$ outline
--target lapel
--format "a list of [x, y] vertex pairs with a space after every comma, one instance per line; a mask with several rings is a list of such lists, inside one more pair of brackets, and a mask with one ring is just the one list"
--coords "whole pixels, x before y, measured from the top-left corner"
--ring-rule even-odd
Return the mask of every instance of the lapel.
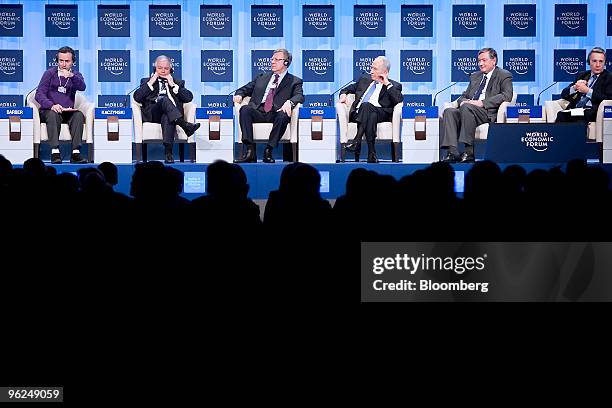
[[276, 95], [277, 95], [282, 88], [286, 86], [289, 82], [290, 80], [289, 76], [292, 75], [287, 72], [284, 77], [279, 84], [276, 90], [275, 96]]
[[492, 86], [493, 82], [496, 77], [498, 70], [496, 66], [491, 73], [490, 79], [489, 77], [488, 82], [486, 85], [485, 92], [485, 97], [488, 98], [491, 96]]

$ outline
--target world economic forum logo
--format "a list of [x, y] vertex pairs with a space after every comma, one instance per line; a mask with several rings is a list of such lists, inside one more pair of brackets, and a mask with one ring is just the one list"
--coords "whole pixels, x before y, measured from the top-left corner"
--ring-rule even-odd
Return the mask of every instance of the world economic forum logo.
[[469, 82], [469, 75], [479, 70], [477, 60], [478, 50], [451, 50], [451, 81], [456, 82]]
[[585, 69], [586, 63], [586, 55], [585, 50], [579, 49], [574, 49], [570, 50], [554, 50], [554, 81], [573, 81], [578, 73]]
[[252, 78], [255, 78], [258, 74], [263, 73], [271, 72], [271, 65], [270, 60], [272, 57], [274, 50], [251, 50], [251, 56]]
[[433, 37], [433, 5], [401, 5], [401, 37]]
[[386, 13], [386, 6], [382, 5], [354, 5], [354, 37], [384, 37], [386, 34], [386, 21], [385, 17]]
[[535, 81], [535, 50], [504, 50], [503, 54], [504, 60], [504, 68], [513, 74], [513, 81], [520, 82]]
[[201, 50], [201, 63], [202, 69], [201, 82], [233, 82], [233, 50]]
[[524, 136], [521, 137], [521, 141], [526, 148], [530, 148], [537, 152], [543, 152], [547, 150], [550, 144], [554, 142], [554, 137], [547, 132], [542, 132], [534, 131], [532, 132], [526, 132]]
[[0, 82], [23, 82], [23, 50], [0, 50]]
[[370, 72], [371, 66], [374, 59], [379, 56], [385, 56], [385, 50], [353, 50], [353, 76], [356, 80], [361, 76]]
[[510, 5], [506, 4], [504, 7], [504, 37], [530, 37], [536, 35], [536, 5]]
[[23, 6], [17, 4], [15, 5], [0, 5], [0, 36], [23, 37]]
[[283, 37], [283, 5], [268, 5], [264, 6], [260, 5], [251, 5], [251, 37]]
[[453, 14], [452, 37], [484, 37], [485, 13], [485, 5], [453, 5]]
[[335, 9], [333, 5], [303, 5], [303, 37], [334, 37], [334, 23]]
[[98, 50], [98, 80], [101, 82], [130, 82], [130, 50]]
[[555, 4], [555, 36], [587, 36], [587, 4]]
[[400, 56], [401, 65], [400, 68], [400, 80], [403, 82], [432, 82], [432, 50], [400, 50]]
[[149, 5], [149, 37], [181, 37], [181, 5], [175, 5], [161, 6], [159, 5]]
[[200, 5], [200, 37], [232, 37], [232, 5]]
[[78, 22], [77, 24], [78, 9], [78, 5], [53, 5], [47, 4], [45, 7], [45, 15], [46, 19], [45, 30], [47, 37], [78, 37]]
[[334, 50], [302, 50], [303, 70], [303, 80], [306, 82], [334, 82]]
[[98, 37], [130, 37], [130, 5], [98, 5]]

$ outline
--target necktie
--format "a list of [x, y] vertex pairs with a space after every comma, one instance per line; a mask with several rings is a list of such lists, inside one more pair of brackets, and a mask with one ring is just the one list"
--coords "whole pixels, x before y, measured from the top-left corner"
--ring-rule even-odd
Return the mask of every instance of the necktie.
[[264, 111], [267, 113], [271, 111], [273, 105], [273, 101], [276, 89], [278, 85], [279, 74], [275, 74], [275, 78], [273, 82], [272, 86], [267, 95], [266, 98], [264, 105]]
[[376, 87], [376, 82], [373, 82], [366, 93], [367, 94], [364, 94], [359, 105], [360, 105], [369, 101], [369, 100], [375, 91]]
[[474, 100], [478, 100], [480, 97], [486, 85], [487, 80], [487, 76], [486, 73], [483, 77], [481, 82], [472, 99]]
[[[577, 108], [582, 108], [586, 107], [589, 100], [589, 98], [585, 93], [580, 100], [576, 105]], [[599, 75], [592, 75], [587, 85], [590, 89], [596, 80], [598, 76]]]

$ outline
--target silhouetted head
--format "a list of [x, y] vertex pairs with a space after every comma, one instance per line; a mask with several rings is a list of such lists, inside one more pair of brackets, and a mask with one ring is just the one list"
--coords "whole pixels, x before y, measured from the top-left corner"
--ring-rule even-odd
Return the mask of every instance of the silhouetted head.
[[98, 169], [103, 173], [105, 180], [109, 185], [114, 186], [118, 184], [118, 169], [116, 165], [110, 162], [104, 162], [98, 165]]

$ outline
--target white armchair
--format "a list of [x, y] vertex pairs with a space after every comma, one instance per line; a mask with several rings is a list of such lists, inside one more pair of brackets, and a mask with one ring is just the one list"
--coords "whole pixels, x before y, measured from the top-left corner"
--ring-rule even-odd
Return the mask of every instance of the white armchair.
[[[291, 143], [292, 147], [293, 161], [297, 161], [298, 122], [299, 109], [303, 104], [297, 104], [292, 111], [291, 120], [280, 140], [281, 143]], [[255, 143], [260, 142], [268, 142], [270, 133], [272, 129], [272, 123], [253, 123], [253, 138]], [[242, 145], [242, 131], [240, 127], [240, 111], [241, 107], [248, 104], [251, 98], [249, 97], [243, 97], [241, 103], [234, 103], [234, 109], [238, 132], [238, 138], [237, 142]]]
[[[387, 141], [392, 142], [392, 162], [398, 162], [398, 149], [401, 135], [400, 132], [402, 109], [403, 103], [398, 103], [394, 108], [391, 122], [384, 122], [378, 123], [376, 141]], [[340, 160], [344, 163], [344, 150], [346, 144], [351, 140], [355, 139], [357, 132], [357, 123], [349, 122], [349, 110], [355, 99], [355, 94], [347, 94], [346, 103], [337, 103], [336, 107], [339, 124], [340, 141], [341, 145], [340, 154]]]
[[[134, 141], [136, 145], [136, 157], [138, 162], [143, 161], [147, 161], [147, 143], [159, 143], [163, 142], [162, 129], [161, 124], [149, 122], [143, 122], [142, 117], [142, 104], [138, 103], [132, 97], [131, 102], [133, 114], [134, 128]], [[177, 136], [174, 143], [179, 143], [179, 156], [180, 162], [184, 162], [184, 143], [189, 144], [190, 152], [190, 161], [195, 162], [195, 134], [188, 138], [182, 127], [176, 126], [177, 130]], [[196, 107], [195, 102], [183, 103], [183, 114], [184, 120], [191, 123], [195, 123]]]
[[[85, 117], [84, 129], [82, 137], [82, 141], [88, 145], [88, 161], [93, 163], [93, 134], [94, 112], [94, 103], [90, 103], [83, 95], [77, 92], [75, 98], [75, 108], [82, 112]], [[35, 99], [35, 91], [32, 91], [27, 98], [27, 105], [33, 109], [33, 156], [38, 159], [40, 152], [40, 143], [48, 141], [47, 127], [46, 123], [41, 123], [39, 110], [41, 105]], [[68, 124], [62, 123], [59, 138], [59, 142], [71, 142], [71, 136], [69, 130]]]
[[[589, 122], [587, 134], [587, 139], [598, 142], [602, 142], [603, 138], [603, 114], [605, 106], [612, 106], [612, 100], [603, 100], [599, 105], [595, 122]], [[555, 123], [558, 112], [566, 109], [570, 102], [562, 98], [557, 100], [549, 101], [545, 101], [544, 107], [547, 121], [549, 123]]]
[[[507, 119], [507, 110], [508, 106], [512, 106], [516, 105], [517, 93], [514, 91], [511, 103], [506, 101], [501, 104], [498, 110], [497, 116], [496, 123], [505, 123]], [[488, 135], [489, 123], [485, 123], [480, 125], [476, 127], [475, 140], [486, 140]], [[457, 100], [449, 103], [445, 103], [443, 108], [440, 114], [440, 118], [444, 117], [443, 116], [444, 110], [450, 107], [455, 108], [459, 107]]]

